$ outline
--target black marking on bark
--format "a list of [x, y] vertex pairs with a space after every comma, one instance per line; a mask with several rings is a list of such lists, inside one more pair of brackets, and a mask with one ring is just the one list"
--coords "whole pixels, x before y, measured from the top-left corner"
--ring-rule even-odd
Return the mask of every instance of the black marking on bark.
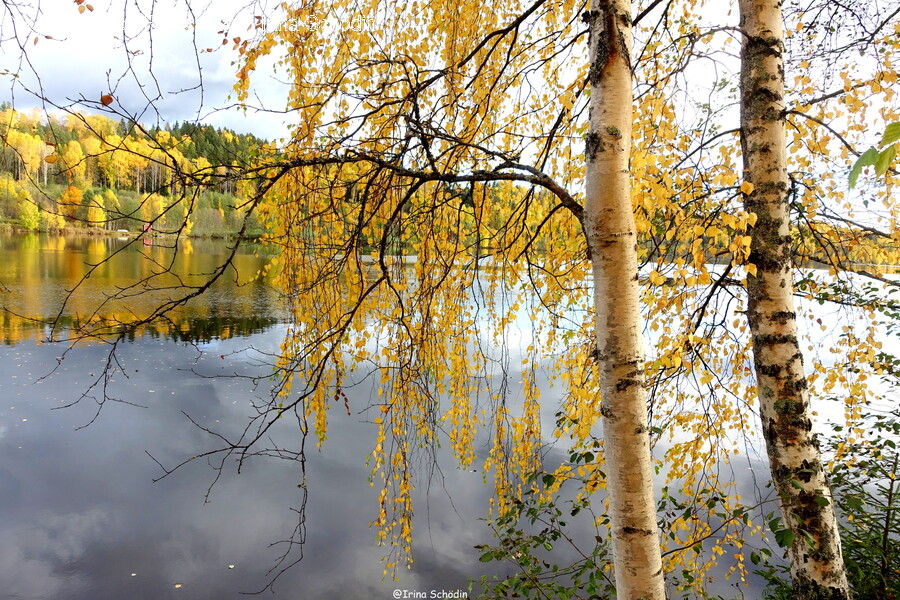
[[637, 534], [649, 536], [650, 535], [656, 535], [655, 532], [645, 529], [626, 526], [627, 527], [623, 527], [623, 533], [631, 535], [632, 534]]
[[[783, 99], [781, 95], [765, 87], [761, 83], [747, 99], [748, 107], [750, 113], [754, 118], [769, 122], [776, 121], [780, 121], [783, 117], [783, 111], [777, 108]], [[771, 150], [767, 145], [751, 148], [757, 152], [770, 152]]]
[[804, 575], [798, 574], [792, 580], [792, 595], [795, 600], [848, 600], [848, 598], [840, 587], [834, 587], [826, 586]]
[[616, 385], [616, 392], [622, 392], [633, 386], [641, 384], [638, 380], [628, 379], [620, 379]]
[[747, 35], [744, 51], [752, 59], [760, 60], [766, 56], [781, 56], [782, 53], [781, 48], [782, 44], [780, 38], [775, 36], [764, 37]]
[[798, 395], [807, 389], [808, 385], [807, 381], [805, 377], [796, 377], [790, 379], [784, 383], [783, 390], [784, 388], [785, 393]]
[[769, 317], [770, 321], [782, 324], [785, 324], [796, 319], [796, 313], [792, 311], [778, 311], [770, 313]]
[[812, 480], [812, 476], [816, 470], [818, 470], [818, 465], [807, 460], [802, 461], [800, 470], [797, 473], [797, 478], [804, 483], [808, 483]]
[[616, 392], [622, 392], [634, 386], [643, 386], [643, 381], [642, 372], [638, 372], [629, 375], [629, 376], [620, 378], [616, 384]]
[[588, 82], [592, 85], [597, 85], [603, 78], [605, 72], [616, 59], [623, 59], [630, 70], [630, 57], [625, 41], [625, 37], [621, 30], [621, 25], [628, 26], [630, 17], [626, 15], [620, 15], [615, 12], [610, 0], [598, 0], [598, 10], [584, 12], [581, 18], [589, 24], [590, 33], [589, 42], [591, 48], [597, 47], [588, 72]]
[[[814, 475], [822, 471], [822, 464], [818, 461], [803, 460], [797, 467], [792, 468], [786, 465], [780, 465], [773, 470], [773, 478], [780, 483], [788, 483], [795, 480], [810, 484]], [[804, 499], [808, 497], [812, 498], [822, 494], [817, 490], [809, 490], [801, 489], [797, 493], [792, 495]], [[810, 516], [800, 514], [799, 517], [805, 521]]]
[[759, 346], [770, 346], [780, 344], [797, 344], [797, 339], [796, 335], [782, 334], [758, 334], [754, 336], [754, 343]]
[[585, 151], [586, 157], [589, 162], [595, 161], [597, 153], [604, 151], [604, 146], [601, 136], [594, 132], [589, 132], [585, 137]]
[[783, 264], [779, 255], [773, 252], [764, 250], [758, 244], [754, 244], [749, 255], [748, 260], [757, 267], [757, 273], [755, 280], [760, 280], [760, 276], [765, 273], [778, 272]]
[[[774, 404], [774, 409], [782, 418], [783, 423], [787, 421], [786, 417], [802, 414], [805, 408], [805, 403], [792, 398], [783, 398], [778, 399]], [[791, 420], [795, 422], [799, 420]]]
[[[790, 250], [792, 241], [790, 237], [777, 234], [781, 223], [769, 218], [760, 217], [751, 234], [753, 239], [749, 261], [756, 265], [758, 275], [753, 279], [757, 282], [762, 274], [769, 273], [786, 273], [792, 265], [792, 260]], [[762, 211], [757, 203], [745, 203], [746, 210], [760, 215]]]
[[784, 117], [783, 112], [773, 107], [783, 99], [779, 94], [766, 87], [766, 82], [783, 80], [783, 66], [779, 66], [779, 73], [770, 73], [765, 71], [762, 64], [769, 56], [781, 57], [782, 53], [782, 45], [781, 40], [773, 36], [766, 37], [752, 36], [747, 36], [741, 52], [742, 71], [741, 75], [742, 101], [747, 110], [750, 119], [778, 120]]
[[759, 374], [771, 377], [778, 377], [782, 370], [782, 365], [766, 365], [760, 363], [756, 365], [756, 369]]
[[772, 417], [767, 420], [763, 420], [763, 433], [767, 442], [767, 446], [769, 449], [770, 458], [778, 458], [777, 446], [776, 442], [778, 438], [777, 431], [777, 426], [775, 421]]

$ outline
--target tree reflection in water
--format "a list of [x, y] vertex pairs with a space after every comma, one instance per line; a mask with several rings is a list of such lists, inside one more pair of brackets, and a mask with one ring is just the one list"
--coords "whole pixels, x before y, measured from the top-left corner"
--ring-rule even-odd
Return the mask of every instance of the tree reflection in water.
[[[147, 454], [167, 467], [204, 452], [217, 441], [197, 426], [214, 428], [222, 435], [239, 435], [266, 393], [255, 385], [272, 372], [270, 361], [286, 328], [276, 292], [252, 280], [263, 260], [249, 254], [238, 257], [238, 281], [232, 276], [165, 321], [137, 328], [115, 349], [119, 371], [108, 383], [108, 396], [125, 401], [103, 404], [103, 396], [96, 393], [65, 410], [50, 410], [70, 403], [94, 382], [107, 361], [108, 347], [98, 340], [74, 346], [61, 364], [56, 359], [67, 346], [43, 343], [60, 301], [98, 255], [117, 249], [122, 240], [42, 236], [0, 236], [0, 281], [5, 289], [0, 324], [0, 381], [4, 391], [0, 414], [1, 473], [0, 500], [5, 516], [0, 527], [0, 576], [10, 597], [84, 599], [101, 597], [156, 598], [238, 598], [239, 592], [258, 591], [271, 580], [267, 572], [289, 544], [269, 544], [289, 538], [303, 500], [300, 475], [293, 462], [249, 459], [251, 464], [237, 476], [234, 460], [215, 471], [203, 460], [155, 483], [161, 469]], [[422, 470], [415, 508], [423, 518], [415, 533], [416, 561], [399, 582], [382, 582], [381, 552], [369, 527], [378, 495], [367, 481], [370, 469], [365, 463], [376, 429], [363, 413], [333, 420], [325, 448], [308, 456], [306, 478], [309, 491], [305, 557], [275, 584], [275, 598], [387, 597], [395, 588], [419, 591], [463, 589], [486, 570], [471, 547], [489, 540], [491, 534], [477, 518], [484, 516], [490, 493], [479, 472]], [[119, 255], [114, 264], [96, 271], [69, 304], [73, 313], [59, 317], [59, 338], [80, 329], [88, 319], [78, 309], [102, 296], [103, 287], [142, 274], [138, 253]], [[222, 254], [220, 243], [195, 243], [184, 264], [197, 272], [209, 269]], [[297, 437], [296, 424], [286, 419], [269, 433], [272, 448], [283, 447]], [[371, 389], [349, 378], [345, 388], [351, 407], [368, 405]], [[139, 314], [141, 297], [135, 297], [121, 314]], [[208, 487], [222, 475], [209, 495]]]

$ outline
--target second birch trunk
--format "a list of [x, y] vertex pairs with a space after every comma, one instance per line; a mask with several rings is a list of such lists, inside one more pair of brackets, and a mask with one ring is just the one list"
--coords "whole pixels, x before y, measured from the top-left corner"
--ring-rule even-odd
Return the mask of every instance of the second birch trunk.
[[843, 562], [834, 505], [811, 422], [810, 400], [798, 337], [793, 292], [790, 221], [786, 156], [782, 14], [779, 0], [739, 0], [743, 39], [741, 79], [741, 139], [746, 180], [754, 187], [744, 198], [745, 209], [758, 215], [752, 231], [750, 263], [756, 267], [756, 274], [747, 277], [748, 309], [762, 425], [772, 475], [786, 526], [793, 534], [789, 549], [794, 598], [841, 600], [849, 598], [849, 588]]

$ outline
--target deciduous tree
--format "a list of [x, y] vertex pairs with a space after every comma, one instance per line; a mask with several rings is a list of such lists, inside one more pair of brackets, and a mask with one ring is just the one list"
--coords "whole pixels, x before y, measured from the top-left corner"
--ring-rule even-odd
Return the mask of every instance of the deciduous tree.
[[600, 396], [603, 430], [617, 596], [632, 599], [665, 599], [665, 588], [653, 485], [653, 464], [651, 458], [640, 296], [638, 281], [638, 239], [632, 204], [630, 160], [632, 143], [633, 104], [631, 10], [629, 1], [595, 2], [587, 14], [590, 49], [588, 79], [591, 94], [585, 152], [587, 164], [584, 224], [592, 263], [598, 359], [600, 375]]
[[72, 222], [76, 221], [79, 217], [78, 212], [81, 206], [83, 198], [83, 193], [81, 189], [75, 186], [70, 186], [63, 191], [58, 201], [58, 212], [67, 219]]
[[18, 207], [18, 216], [21, 226], [29, 230], [37, 229], [40, 224], [40, 210], [27, 190], [21, 189], [17, 195]]
[[752, 240], [749, 261], [756, 271], [747, 277], [747, 316], [751, 333], [762, 428], [775, 487], [778, 492], [782, 515], [791, 533], [788, 544], [795, 597], [806, 599], [849, 599], [850, 592], [844, 567], [834, 503], [812, 424], [811, 405], [797, 324], [794, 296], [789, 184], [786, 155], [783, 18], [778, 0], [740, 0], [742, 45], [741, 98], [741, 137], [746, 186], [742, 188], [745, 210], [756, 215], [756, 223], [750, 231]]

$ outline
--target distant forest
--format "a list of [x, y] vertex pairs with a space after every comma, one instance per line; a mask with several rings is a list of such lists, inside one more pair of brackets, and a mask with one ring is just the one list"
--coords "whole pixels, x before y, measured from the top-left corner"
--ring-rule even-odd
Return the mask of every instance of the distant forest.
[[[246, 182], [237, 181], [230, 173], [251, 163], [266, 142], [254, 136], [201, 124], [179, 123], [153, 128], [96, 114], [66, 114], [60, 117], [37, 109], [27, 112], [17, 111], [7, 103], [0, 104], [0, 223], [36, 230], [83, 229], [140, 230], [153, 220], [155, 230], [174, 230], [184, 223], [187, 209], [191, 206], [186, 232], [198, 235], [227, 235], [237, 230], [244, 217], [240, 208], [248, 191]], [[186, 193], [194, 202], [172, 202]], [[176, 177], [177, 172], [194, 177]]]

